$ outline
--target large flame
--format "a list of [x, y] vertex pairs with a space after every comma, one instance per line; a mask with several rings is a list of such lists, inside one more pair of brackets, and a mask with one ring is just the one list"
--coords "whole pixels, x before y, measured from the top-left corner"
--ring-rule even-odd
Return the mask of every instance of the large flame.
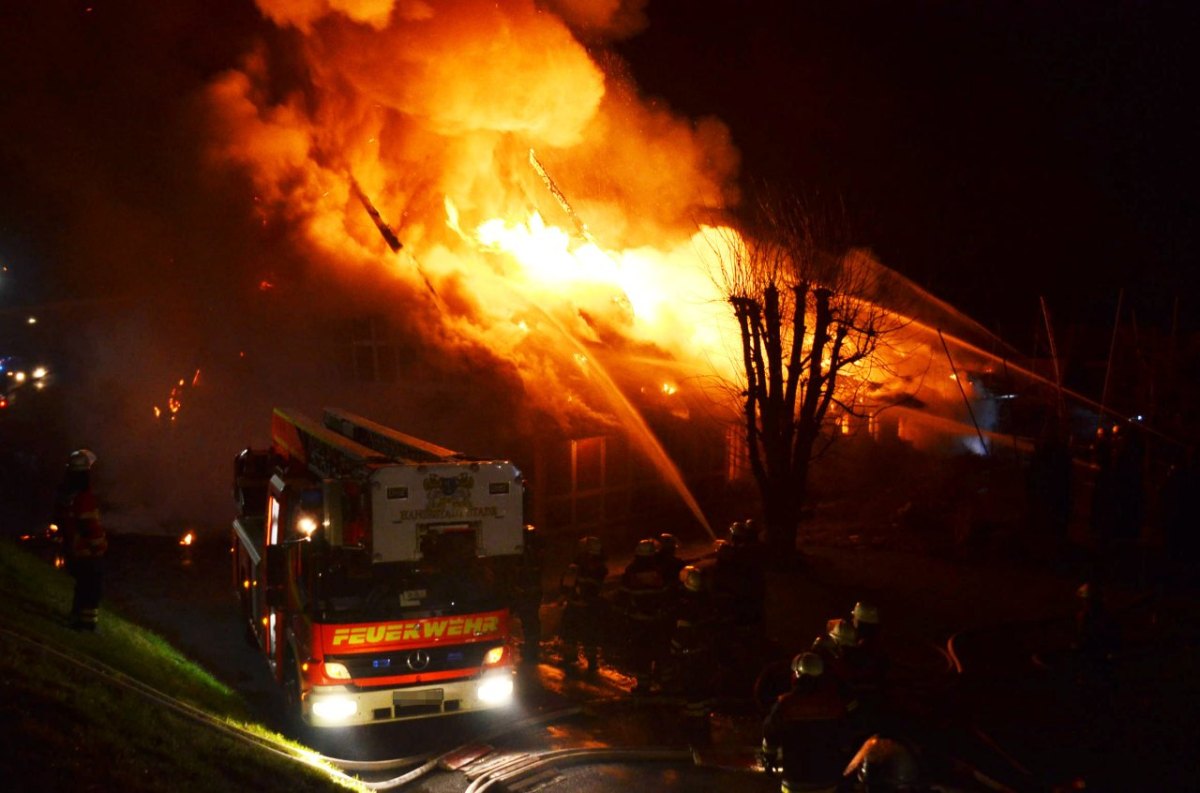
[[[264, 14], [283, 29], [297, 51], [284, 58], [267, 46], [247, 57], [242, 68], [215, 79], [207, 94], [216, 159], [245, 168], [253, 179], [258, 210], [296, 230], [315, 261], [335, 263], [344, 272], [387, 263], [399, 284], [435, 303], [447, 337], [484, 346], [540, 387], [528, 389], [554, 415], [627, 423], [640, 420], [605, 372], [596, 375], [592, 350], [599, 341], [616, 355], [652, 355], [679, 368], [670, 382], [644, 386], [669, 399], [692, 378], [715, 374], [738, 390], [740, 352], [735, 318], [705, 259], [737, 234], [719, 226], [721, 213], [737, 200], [734, 182], [739, 158], [724, 124], [714, 119], [689, 120], [641, 97], [603, 43], [605, 36], [629, 35], [640, 23], [641, 2], [614, 0], [507, 0], [257, 0]], [[960, 398], [939, 345], [916, 325], [888, 351], [887, 367], [860, 364], [852, 374], [861, 381], [921, 384], [948, 401]], [[377, 223], [385, 224], [403, 247], [392, 257], [380, 240]], [[368, 196], [379, 213], [373, 223], [359, 197]], [[571, 384], [592, 383], [591, 394]]]
[[[217, 157], [245, 167], [254, 179], [259, 208], [299, 229], [313, 258], [347, 267], [372, 267], [384, 260], [378, 232], [354, 195], [357, 182], [405, 247], [392, 263], [397, 279], [443, 302], [441, 316], [454, 335], [485, 345], [533, 380], [561, 367], [561, 332], [587, 342], [612, 333], [685, 361], [707, 361], [721, 347], [722, 297], [698, 260], [703, 244], [697, 221], [723, 209], [733, 200], [737, 155], [724, 125], [712, 119], [693, 123], [641, 98], [624, 78], [600, 67], [576, 34], [628, 33], [641, 3], [560, 1], [560, 16], [533, 2], [286, 2], [261, 0], [260, 7], [276, 24], [293, 28], [306, 73], [284, 72], [265, 50], [247, 57], [244, 68], [215, 80], [208, 93]], [[573, 408], [608, 413], [593, 397], [563, 389], [535, 389], [541, 395], [571, 393]]]

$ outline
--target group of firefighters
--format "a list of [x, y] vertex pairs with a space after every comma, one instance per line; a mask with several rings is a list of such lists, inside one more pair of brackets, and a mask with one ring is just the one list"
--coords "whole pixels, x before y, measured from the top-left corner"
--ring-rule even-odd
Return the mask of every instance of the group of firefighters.
[[[730, 666], [757, 660], [765, 639], [766, 557], [753, 519], [732, 523], [727, 538], [716, 541], [715, 553], [693, 564], [680, 558], [677, 539], [669, 533], [637, 541], [631, 561], [617, 574], [615, 590], [605, 586], [611, 569], [604, 543], [596, 536], [582, 537], [559, 583], [561, 663], [570, 672], [598, 673], [601, 650], [621, 657], [634, 678], [633, 695], [666, 693], [681, 702], [681, 717], [692, 741], [708, 740], [709, 719], [723, 674], [735, 671]], [[844, 783], [848, 772], [862, 790], [916, 789], [916, 755], [905, 743], [880, 735], [888, 661], [881, 642], [879, 610], [868, 602], [857, 602], [845, 617], [831, 619], [809, 649], [785, 663], [768, 664], [757, 676], [753, 693], [764, 715], [762, 765], [780, 776], [784, 790], [831, 790]], [[529, 598], [518, 597], [517, 614], [525, 626], [523, 662], [537, 663], [541, 634], [532, 582], [534, 566], [526, 567]], [[536, 532], [530, 527], [526, 541], [540, 551]]]
[[762, 634], [765, 593], [765, 565], [752, 521], [734, 523], [729, 541], [720, 540], [712, 565], [689, 564], [679, 557], [677, 539], [670, 533], [638, 540], [631, 561], [618, 573], [616, 591], [610, 596], [603, 590], [610, 568], [603, 542], [596, 536], [583, 537], [559, 584], [563, 608], [560, 630], [563, 665], [575, 669], [582, 655], [584, 673], [595, 674], [605, 626], [614, 614], [621, 623], [622, 646], [614, 649], [626, 658], [626, 664], [635, 679], [634, 694], [641, 695], [669, 690], [686, 697], [689, 714], [698, 718], [707, 714], [715, 678], [728, 658], [718, 658], [713, 646], [716, 635], [745, 638], [732, 644], [747, 647], [749, 637]]

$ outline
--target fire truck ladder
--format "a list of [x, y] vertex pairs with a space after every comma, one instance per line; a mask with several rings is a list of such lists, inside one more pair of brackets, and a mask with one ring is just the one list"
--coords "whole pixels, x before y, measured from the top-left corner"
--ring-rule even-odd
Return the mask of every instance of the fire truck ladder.
[[277, 451], [290, 458], [301, 462], [311, 471], [320, 476], [332, 478], [362, 475], [375, 466], [387, 464], [393, 462], [387, 455], [328, 429], [295, 411], [276, 408], [272, 418], [272, 441]]
[[399, 461], [422, 463], [462, 462], [472, 459], [460, 453], [400, 432], [347, 411], [327, 407], [324, 412], [324, 425], [339, 435], [378, 453]]

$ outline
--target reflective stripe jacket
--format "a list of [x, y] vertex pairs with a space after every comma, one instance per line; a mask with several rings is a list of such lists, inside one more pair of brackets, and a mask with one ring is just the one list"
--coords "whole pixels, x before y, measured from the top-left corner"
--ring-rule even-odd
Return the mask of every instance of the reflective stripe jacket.
[[64, 534], [68, 553], [77, 558], [96, 558], [104, 556], [107, 549], [107, 537], [99, 519], [99, 508], [94, 494], [88, 489], [72, 495], [68, 502], [65, 517]]

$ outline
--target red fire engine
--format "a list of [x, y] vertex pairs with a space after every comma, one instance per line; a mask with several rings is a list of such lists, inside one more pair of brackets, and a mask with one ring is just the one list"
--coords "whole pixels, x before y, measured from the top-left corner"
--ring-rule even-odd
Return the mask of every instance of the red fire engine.
[[520, 472], [511, 462], [470, 458], [339, 410], [325, 410], [323, 426], [290, 410], [274, 410], [271, 449], [244, 450], [235, 461], [234, 577], [249, 630], [283, 688], [291, 712], [315, 727], [358, 725], [503, 707], [512, 701], [514, 678], [508, 604], [499, 581], [523, 551], [523, 486]]

